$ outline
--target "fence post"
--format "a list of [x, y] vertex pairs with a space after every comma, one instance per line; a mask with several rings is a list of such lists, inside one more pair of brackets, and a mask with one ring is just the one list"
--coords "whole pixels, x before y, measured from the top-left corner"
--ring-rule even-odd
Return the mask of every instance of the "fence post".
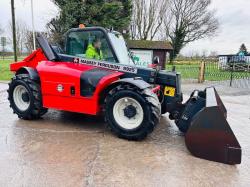
[[231, 70], [230, 83], [230, 87], [232, 87], [233, 79], [233, 73], [235, 69], [235, 60], [232, 65], [229, 66], [231, 66]]
[[200, 64], [199, 71], [198, 83], [203, 83], [205, 80], [205, 62], [203, 59]]

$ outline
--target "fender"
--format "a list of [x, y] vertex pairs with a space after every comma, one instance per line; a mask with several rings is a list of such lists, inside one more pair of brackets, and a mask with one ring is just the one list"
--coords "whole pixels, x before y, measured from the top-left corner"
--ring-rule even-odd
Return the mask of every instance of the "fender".
[[150, 88], [151, 86], [150, 84], [146, 82], [140, 77], [136, 77], [132, 78], [127, 78], [121, 79], [117, 81], [116, 81], [112, 84], [116, 84], [127, 83], [133, 85], [143, 90], [143, 89]]
[[142, 78], [138, 77], [133, 77], [135, 78], [124, 78], [114, 81], [110, 84], [104, 89], [97, 93], [100, 95], [99, 99], [99, 103], [102, 104], [104, 103], [105, 98], [110, 90], [111, 90], [117, 86], [121, 84], [129, 84], [139, 88], [143, 90], [143, 89], [150, 88], [151, 86], [151, 85], [144, 81]]
[[36, 69], [28, 67], [23, 67], [19, 69], [18, 70], [16, 73], [16, 75], [21, 74], [28, 74], [30, 78], [31, 79], [35, 81], [40, 81], [40, 78], [38, 73]]

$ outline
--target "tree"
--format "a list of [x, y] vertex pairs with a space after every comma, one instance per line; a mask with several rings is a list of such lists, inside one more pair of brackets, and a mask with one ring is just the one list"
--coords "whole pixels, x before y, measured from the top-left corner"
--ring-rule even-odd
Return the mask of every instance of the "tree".
[[237, 54], [242, 54], [247, 55], [248, 53], [247, 49], [244, 43], [240, 46], [239, 53]]
[[5, 51], [5, 49], [7, 42], [6, 37], [0, 37], [1, 49], [1, 54], [4, 60]]
[[171, 60], [173, 60], [179, 53], [184, 46], [191, 42], [207, 37], [211, 37], [215, 35], [218, 28], [219, 24], [218, 20], [214, 17], [214, 10], [209, 10], [209, 5], [211, 4], [211, 0], [171, 0], [169, 12], [166, 15], [164, 21], [164, 29], [166, 37], [170, 39], [172, 43], [173, 47], [173, 52], [171, 55]]
[[[29, 30], [28, 29], [25, 33], [25, 48], [29, 54], [30, 53], [33, 51], [33, 32]], [[35, 36], [40, 35], [42, 35], [49, 39], [50, 39], [49, 34], [46, 32], [35, 32]], [[40, 47], [37, 41], [36, 44], [36, 49]]]
[[0, 24], [0, 36], [4, 31], [1, 26]]
[[164, 16], [166, 12], [168, 5], [168, 0], [133, 0], [133, 10], [132, 19], [130, 27], [130, 32], [132, 40], [133, 39], [148, 40], [146, 39], [152, 40], [155, 36], [161, 27], [164, 20]]
[[218, 56], [218, 52], [216, 51], [211, 51], [209, 57], [216, 58]]
[[[0, 37], [0, 39], [1, 48], [2, 50], [1, 51], [4, 58], [5, 47], [6, 45], [6, 38], [4, 37]], [[1, 36], [2, 33], [4, 32], [2, 28], [1, 29], [1, 25], [0, 24], [0, 36]]]
[[128, 29], [131, 17], [131, 12], [132, 8], [131, 4], [131, 0], [84, 0], [86, 1], [80, 0], [51, 0], [56, 4], [60, 10], [59, 15], [51, 20], [47, 25], [50, 31], [55, 42], [61, 45], [63, 44], [63, 34], [72, 28], [76, 28], [82, 23], [86, 25], [103, 26], [103, 27], [112, 28], [119, 31], [127, 30]]
[[[28, 28], [26, 24], [21, 20], [16, 20], [16, 42], [17, 50], [17, 54], [20, 55], [22, 54], [25, 48], [26, 38], [26, 33], [28, 32]], [[10, 20], [8, 30], [9, 30], [10, 36], [8, 36], [8, 41], [9, 39], [10, 43], [14, 43], [11, 41], [13, 40], [12, 35], [13, 30], [12, 29], [12, 23]]]

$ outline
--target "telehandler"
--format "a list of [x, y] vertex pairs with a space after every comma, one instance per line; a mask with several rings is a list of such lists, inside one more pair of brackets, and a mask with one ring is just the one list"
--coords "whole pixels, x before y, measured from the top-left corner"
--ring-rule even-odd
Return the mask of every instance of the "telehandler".
[[[157, 66], [153, 68], [142, 68], [134, 65], [124, 39], [122, 35], [118, 32], [100, 27], [71, 28], [65, 35], [65, 47], [63, 51], [57, 50], [41, 35], [36, 37], [40, 47], [23, 60], [10, 64], [10, 69], [15, 75], [9, 85], [8, 94], [10, 106], [19, 118], [26, 120], [38, 119], [50, 109], [74, 112], [93, 115], [104, 114], [108, 126], [113, 133], [119, 137], [129, 140], [141, 140], [154, 130], [159, 121], [162, 114], [169, 113], [169, 118], [175, 122], [180, 131], [185, 134], [185, 142], [189, 151], [196, 157], [232, 165], [241, 163], [241, 148], [227, 121], [227, 111], [214, 87], [207, 88], [203, 91], [195, 90], [184, 104], [181, 88], [181, 75], [174, 71], [163, 71]], [[89, 58], [86, 53], [88, 47], [97, 37], [101, 44], [99, 52], [103, 58]], [[159, 60], [155, 58], [153, 62], [157, 65]]]

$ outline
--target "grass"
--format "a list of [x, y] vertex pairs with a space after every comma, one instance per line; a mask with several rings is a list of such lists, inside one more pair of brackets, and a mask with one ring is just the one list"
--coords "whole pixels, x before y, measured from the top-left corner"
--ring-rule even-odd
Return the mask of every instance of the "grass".
[[13, 75], [11, 71], [9, 70], [9, 66], [11, 62], [12, 64], [13, 60], [4, 60], [0, 59], [0, 80], [8, 80], [6, 81], [10, 80]]
[[[205, 80], [212, 81], [217, 81], [230, 80], [231, 76], [231, 72], [229, 71], [221, 70], [218, 68], [218, 64], [216, 62], [206, 63], [205, 78]], [[182, 79], [198, 79], [199, 73], [199, 67], [200, 67], [199, 63], [194, 62], [192, 63], [185, 63], [181, 64], [179, 63], [175, 64], [176, 70], [176, 71], [181, 73], [182, 77]], [[246, 78], [250, 78], [250, 73], [248, 72], [233, 72], [233, 79], [239, 79]], [[165, 69], [170, 70], [174, 67], [171, 65], [167, 65]]]
[[[13, 73], [10, 71], [9, 66], [10, 64], [14, 62], [14, 57], [12, 56], [7, 56], [7, 58], [6, 56], [4, 60], [1, 56], [0, 59], [0, 81], [3, 80], [1, 81], [6, 81], [10, 80], [13, 76]], [[18, 62], [19, 61], [24, 59], [24, 56], [19, 56], [18, 58]]]
[[[200, 61], [192, 60], [194, 61], [185, 61], [175, 62], [176, 70], [176, 71], [181, 73], [182, 75], [182, 79], [198, 79], [200, 63]], [[231, 75], [231, 71], [225, 71], [219, 70], [216, 62], [212, 62], [206, 65], [205, 81], [206, 80], [213, 81], [217, 81], [230, 80]], [[10, 80], [13, 75], [11, 71], [10, 73], [9, 67], [10, 63], [14, 61], [9, 58], [5, 60], [0, 59], [0, 80]], [[250, 78], [250, 73], [244, 72], [233, 72], [233, 78], [236, 79], [246, 78], [246, 77]], [[166, 68], [167, 70], [171, 70], [173, 66], [171, 65], [167, 65]], [[19, 58], [23, 60], [23, 57]]]

